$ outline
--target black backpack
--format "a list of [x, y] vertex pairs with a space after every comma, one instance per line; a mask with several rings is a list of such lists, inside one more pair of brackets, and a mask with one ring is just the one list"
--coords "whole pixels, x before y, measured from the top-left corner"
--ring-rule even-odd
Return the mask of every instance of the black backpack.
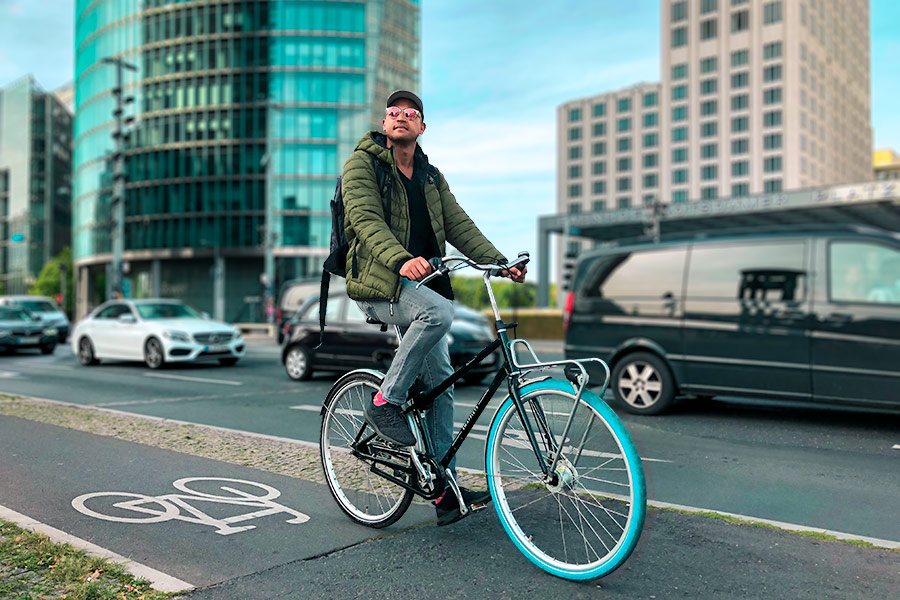
[[[342, 176], [338, 176], [334, 195], [330, 203], [332, 226], [330, 242], [330, 252], [323, 265], [323, 271], [320, 289], [319, 306], [320, 336], [319, 347], [323, 343], [324, 339], [325, 316], [327, 307], [328, 293], [331, 275], [346, 277], [347, 271], [347, 257], [349, 250], [349, 246], [344, 229], [344, 207], [342, 195]], [[392, 177], [390, 175], [390, 165], [370, 154], [372, 161], [377, 185], [380, 191], [383, 203], [386, 222], [390, 227]]]

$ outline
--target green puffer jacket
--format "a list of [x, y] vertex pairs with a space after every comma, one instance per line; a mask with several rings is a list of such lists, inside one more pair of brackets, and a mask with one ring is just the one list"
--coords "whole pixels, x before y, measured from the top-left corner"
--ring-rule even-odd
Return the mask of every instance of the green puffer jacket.
[[[347, 261], [347, 293], [353, 299], [386, 299], [394, 301], [398, 299], [400, 287], [399, 268], [408, 260], [414, 258], [406, 249], [410, 239], [408, 205], [406, 190], [399, 177], [392, 149], [386, 148], [386, 135], [373, 131], [363, 137], [345, 164], [342, 182], [342, 193], [345, 211], [345, 232], [349, 245]], [[457, 202], [444, 178], [437, 170], [432, 168], [437, 177], [428, 176], [425, 186], [425, 198], [432, 226], [439, 249], [446, 255], [446, 241], [468, 257], [479, 262], [505, 262], [505, 258], [484, 236]], [[377, 185], [372, 155], [389, 165], [392, 173], [390, 227], [385, 220], [384, 203]], [[417, 144], [416, 151], [427, 164], [427, 158]]]

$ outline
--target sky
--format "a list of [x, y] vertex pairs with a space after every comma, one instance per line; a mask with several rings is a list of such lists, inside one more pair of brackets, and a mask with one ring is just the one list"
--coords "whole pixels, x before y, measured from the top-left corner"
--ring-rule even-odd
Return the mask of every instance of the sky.
[[[425, 106], [427, 130], [419, 141], [433, 163], [443, 172], [458, 200], [496, 247], [512, 258], [521, 249], [537, 254], [537, 216], [555, 212], [556, 140], [556, 109], [561, 103], [638, 83], [660, 81], [659, 0], [557, 0], [552, 2], [529, 0], [422, 0], [422, 83], [420, 93]], [[45, 89], [53, 89], [73, 80], [74, 0], [0, 0], [0, 87], [30, 72]], [[875, 148], [889, 147], [900, 151], [900, 6], [898, 0], [870, 0], [872, 109]]]

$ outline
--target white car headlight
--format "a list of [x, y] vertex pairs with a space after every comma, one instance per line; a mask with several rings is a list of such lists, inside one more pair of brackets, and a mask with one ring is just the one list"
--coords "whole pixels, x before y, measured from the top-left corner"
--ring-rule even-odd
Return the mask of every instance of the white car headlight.
[[239, 329], [235, 329], [234, 336], [232, 337], [236, 340], [241, 339], [242, 337], [242, 331]]
[[166, 330], [162, 333], [164, 337], [173, 341], [182, 342], [190, 342], [190, 338], [188, 334], [184, 332], [176, 330]]
[[4, 337], [8, 337], [11, 336], [11, 331], [7, 330], [0, 330], [0, 338]]
[[44, 335], [49, 336], [55, 336], [58, 334], [58, 330], [55, 328], [49, 328], [44, 330]]

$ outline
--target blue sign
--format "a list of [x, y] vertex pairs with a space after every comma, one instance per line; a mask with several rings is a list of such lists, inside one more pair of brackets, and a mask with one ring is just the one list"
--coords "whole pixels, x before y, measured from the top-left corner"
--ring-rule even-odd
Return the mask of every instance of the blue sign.
[[13, 234], [10, 238], [12, 242], [21, 242], [25, 239], [23, 234]]

